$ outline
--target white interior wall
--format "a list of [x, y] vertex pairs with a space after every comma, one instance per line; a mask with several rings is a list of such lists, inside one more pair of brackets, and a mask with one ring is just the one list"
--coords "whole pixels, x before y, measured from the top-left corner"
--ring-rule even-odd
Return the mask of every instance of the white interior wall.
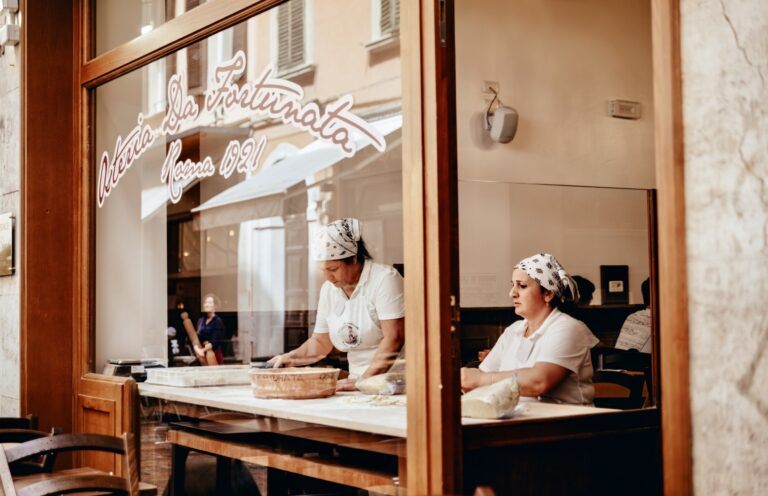
[[[655, 188], [653, 161], [653, 120], [650, 4], [649, 0], [486, 0], [481, 9], [470, 1], [456, 2], [457, 115], [459, 170], [460, 178], [514, 182], [643, 188]], [[487, 105], [481, 92], [482, 83], [487, 80], [499, 82], [501, 101], [519, 111], [518, 133], [510, 144], [490, 143], [482, 129], [482, 116]], [[608, 117], [607, 106], [610, 99], [623, 99], [641, 102], [642, 116], [638, 121]]]
[[[481, 9], [466, 1], [456, 3], [457, 120], [460, 228], [461, 300], [463, 306], [507, 306], [511, 267], [521, 258], [544, 249], [556, 255], [571, 273], [584, 275], [598, 287], [592, 304], [599, 304], [599, 265], [630, 265], [630, 302], [642, 302], [639, 285], [648, 274], [646, 202], [643, 192], [567, 189], [557, 193], [557, 203], [538, 195], [543, 189], [525, 190], [513, 183], [592, 186], [619, 188], [654, 188], [650, 2], [646, 0], [515, 0], [487, 0]], [[483, 81], [498, 81], [502, 103], [516, 108], [520, 115], [517, 136], [508, 144], [492, 143], [481, 125], [488, 102], [481, 92]], [[641, 102], [642, 116], [637, 121], [609, 117], [608, 103], [612, 98]], [[600, 191], [600, 200], [581, 191]], [[579, 210], [566, 204], [575, 201]]]
[[[514, 265], [523, 258], [544, 251], [553, 253], [570, 274], [586, 277], [597, 286], [591, 304], [600, 305], [600, 265], [629, 265], [629, 303], [642, 303], [640, 285], [649, 274], [646, 191], [638, 190], [509, 184], [503, 183], [462, 181], [459, 185], [461, 250], [460, 255], [461, 279], [461, 302], [464, 307], [490, 307], [509, 306], [510, 281]], [[483, 197], [483, 202], [470, 200]]]

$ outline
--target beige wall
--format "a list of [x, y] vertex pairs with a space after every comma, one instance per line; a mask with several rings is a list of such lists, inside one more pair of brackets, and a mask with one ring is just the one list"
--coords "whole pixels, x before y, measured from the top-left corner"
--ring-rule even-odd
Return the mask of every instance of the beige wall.
[[[654, 188], [650, 3], [646, 0], [585, 0], [573, 1], [551, 0], [486, 1], [482, 10], [469, 0], [456, 3], [457, 120], [460, 216], [460, 256], [463, 306], [507, 306], [511, 268], [519, 259], [539, 251], [553, 252], [571, 273], [585, 276], [598, 287], [592, 304], [599, 304], [600, 265], [629, 265], [631, 303], [642, 303], [640, 284], [648, 275], [648, 247], [646, 205], [643, 192], [620, 189], [547, 188], [522, 184], [575, 185], [620, 188]], [[502, 102], [517, 109], [520, 116], [518, 132], [511, 144], [492, 143], [481, 125], [487, 102], [481, 92], [482, 82], [498, 81]], [[615, 119], [608, 115], [608, 101], [616, 98], [640, 102], [643, 116], [638, 120]]]
[[688, 271], [694, 478], [696, 494], [768, 494], [768, 327], [765, 306], [768, 296], [768, 201], [765, 182], [768, 177], [768, 44], [768, 4], [763, 0], [725, 0], [718, 2], [681, 0], [681, 23]]
[[591, 304], [598, 305], [602, 303], [600, 291], [600, 265], [629, 265], [629, 303], [643, 304], [641, 284], [649, 275], [647, 209], [646, 191], [637, 190], [531, 185], [493, 182], [476, 182], [462, 181], [459, 185], [461, 244], [460, 258], [461, 276], [461, 304], [466, 307], [506, 307], [512, 303], [508, 295], [513, 266], [523, 258], [545, 250], [554, 254], [569, 272], [589, 279], [596, 287]]
[[[486, 0], [480, 9], [474, 1], [460, 0], [456, 6], [457, 115], [459, 170], [460, 178], [534, 183], [649, 188], [655, 187], [653, 167], [653, 129], [650, 12], [649, 0]], [[482, 81], [499, 81], [501, 101], [518, 110], [520, 117], [517, 135], [510, 144], [490, 143], [481, 130], [482, 115], [487, 105], [481, 92]], [[641, 102], [642, 118], [638, 120], [615, 119], [607, 116], [607, 104], [612, 98]]]
[[[0, 213], [11, 212], [17, 220], [15, 235], [16, 266], [19, 267], [19, 228], [18, 219], [20, 210], [20, 74], [19, 70], [20, 52], [18, 47], [5, 48], [4, 54], [0, 55]], [[12, 276], [0, 277], [0, 416], [14, 416], [20, 414], [20, 370], [19, 366], [20, 342], [20, 328], [19, 324], [20, 310], [20, 277], [18, 272]], [[0, 25], [12, 20], [4, 16], [0, 16]]]

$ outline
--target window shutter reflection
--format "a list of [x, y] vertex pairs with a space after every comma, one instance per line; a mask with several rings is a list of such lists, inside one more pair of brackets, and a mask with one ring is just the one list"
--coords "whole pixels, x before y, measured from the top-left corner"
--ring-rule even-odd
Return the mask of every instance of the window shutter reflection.
[[[190, 46], [186, 48], [187, 54], [187, 74], [188, 90], [202, 88], [205, 77], [205, 50], [204, 41], [202, 41]], [[185, 0], [185, 13], [198, 6], [202, 0]]]
[[304, 22], [305, 8], [305, 4], [304, 0], [294, 0], [278, 7], [278, 56], [277, 65], [278, 72], [284, 72], [301, 65], [305, 63], [305, 27]]
[[[169, 55], [166, 59], [166, 82], [165, 86], [167, 87], [168, 81], [172, 75], [176, 74], [176, 58], [178, 54], [174, 53]], [[165, 22], [172, 20], [175, 16], [176, 12], [176, 0], [165, 0]]]
[[399, 0], [380, 0], [380, 9], [379, 28], [381, 37], [385, 37], [398, 32], [399, 30], [400, 9]]

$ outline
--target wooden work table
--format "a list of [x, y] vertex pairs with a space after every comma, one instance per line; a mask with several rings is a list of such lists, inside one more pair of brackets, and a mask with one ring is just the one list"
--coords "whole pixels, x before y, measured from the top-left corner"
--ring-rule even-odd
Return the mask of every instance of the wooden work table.
[[[370, 398], [358, 392], [342, 392], [328, 398], [304, 400], [261, 399], [253, 397], [250, 386], [179, 387], [142, 383], [138, 386], [141, 397], [159, 399], [165, 411], [188, 417], [201, 417], [210, 409], [245, 414], [253, 418], [224, 421], [243, 427], [250, 427], [264, 435], [226, 437], [182, 430], [169, 430], [168, 441], [176, 448], [191, 449], [369, 490], [384, 494], [397, 494], [396, 483], [405, 484], [406, 424], [406, 396], [389, 397], [395, 405], [378, 405], [365, 401]], [[518, 460], [540, 451], [542, 442], [557, 450], [556, 446], [575, 446], [574, 443], [593, 444], [597, 438], [608, 439], [609, 444], [623, 436], [647, 432], [653, 437], [658, 420], [658, 411], [654, 409], [626, 412], [590, 407], [544, 403], [537, 401], [521, 401], [513, 418], [504, 420], [462, 419], [464, 452], [473, 454], [465, 458], [465, 484], [470, 491], [476, 480], [495, 487], [506, 487], [511, 472], [525, 477], [525, 471], [536, 471], [530, 467], [523, 471], [510, 471], [500, 466], [491, 469], [488, 460]], [[177, 483], [183, 464], [174, 462]], [[507, 479], [500, 482], [492, 474], [504, 474]], [[567, 456], [562, 464], [573, 463]], [[521, 484], [517, 478], [512, 484]]]
[[[141, 396], [250, 414], [304, 422], [320, 425], [394, 437], [405, 438], [407, 433], [405, 395], [384, 397], [398, 404], [392, 405], [381, 405], [363, 401], [371, 397], [358, 392], [340, 392], [333, 396], [325, 398], [304, 400], [262, 399], [254, 397], [249, 386], [178, 387], [143, 383], [138, 388]], [[529, 420], [582, 415], [592, 415], [615, 411], [610, 409], [546, 403], [536, 401], [522, 401], [513, 418], [505, 420], [491, 420], [463, 418], [461, 423], [465, 426], [494, 425], [525, 422]]]

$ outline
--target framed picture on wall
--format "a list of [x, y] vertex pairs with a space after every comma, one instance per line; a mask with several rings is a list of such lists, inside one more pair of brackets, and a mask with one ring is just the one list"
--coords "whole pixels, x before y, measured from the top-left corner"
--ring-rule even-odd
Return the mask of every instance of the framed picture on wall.
[[13, 246], [13, 216], [9, 213], [0, 214], [0, 276], [6, 276], [14, 274], [14, 262], [13, 257], [14, 253]]
[[629, 304], [628, 265], [601, 265], [600, 268], [602, 304]]

